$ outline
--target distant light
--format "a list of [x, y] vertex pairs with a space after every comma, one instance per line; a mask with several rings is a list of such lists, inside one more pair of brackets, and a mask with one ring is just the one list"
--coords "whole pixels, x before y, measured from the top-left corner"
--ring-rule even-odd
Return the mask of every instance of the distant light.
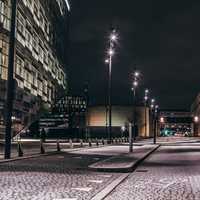
[[134, 74], [135, 77], [138, 77], [140, 74], [137, 70]]
[[154, 107], [157, 109], [160, 107], [157, 105]]
[[155, 99], [152, 99], [151, 102], [154, 103], [155, 103]]
[[111, 56], [115, 55], [114, 54], [114, 50], [113, 49], [109, 49], [108, 54]]
[[106, 58], [105, 63], [109, 63], [109, 59], [107, 59]]
[[68, 10], [69, 12], [71, 9], [71, 8], [68, 0], [65, 0]]
[[145, 91], [145, 94], [148, 94], [149, 92], [149, 90], [147, 88]]
[[164, 123], [165, 121], [164, 117], [161, 117], [160, 119], [160, 123]]
[[137, 87], [138, 86], [138, 82], [136, 81], [134, 81], [133, 84], [134, 87]]
[[194, 117], [194, 121], [195, 123], [199, 122], [199, 117], [197, 116]]
[[148, 96], [146, 96], [144, 98], [146, 102], [148, 100]]
[[113, 32], [110, 36], [110, 40], [114, 42], [117, 41], [117, 35], [114, 33]]
[[125, 126], [122, 126], [121, 129], [123, 132], [127, 129], [126, 128]]

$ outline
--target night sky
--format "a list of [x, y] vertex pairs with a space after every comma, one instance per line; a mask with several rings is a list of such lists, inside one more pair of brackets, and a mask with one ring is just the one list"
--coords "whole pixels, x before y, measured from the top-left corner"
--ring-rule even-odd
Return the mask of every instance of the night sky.
[[117, 0], [73, 0], [72, 2], [70, 41], [70, 58], [68, 70], [70, 87], [73, 94], [81, 94], [85, 80], [89, 82], [91, 104], [104, 104], [107, 91], [107, 81], [108, 67], [104, 62], [106, 56], [107, 38], [112, 25], [118, 30], [120, 37], [119, 43], [116, 48], [117, 52], [113, 60], [113, 91], [112, 95], [113, 99], [113, 104], [130, 104], [133, 97], [131, 91], [131, 73], [135, 67], [141, 71], [143, 75], [138, 95], [142, 96], [145, 87], [150, 88], [152, 94], [163, 109], [190, 109], [190, 106], [200, 89], [200, 2], [191, 0], [136, 0], [127, 0], [123, 1]]

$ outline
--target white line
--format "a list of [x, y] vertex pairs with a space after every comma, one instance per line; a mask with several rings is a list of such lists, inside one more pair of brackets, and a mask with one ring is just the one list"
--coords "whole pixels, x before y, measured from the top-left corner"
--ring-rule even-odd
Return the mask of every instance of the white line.
[[102, 183], [104, 181], [102, 180], [88, 180], [88, 182], [93, 183]]
[[90, 187], [77, 187], [75, 188], [71, 188], [72, 190], [76, 190], [81, 191], [88, 192], [93, 189]]
[[102, 200], [112, 192], [120, 183], [128, 177], [130, 173], [127, 173], [122, 175], [116, 179], [110, 184], [107, 186], [100, 192], [94, 196], [91, 200]]

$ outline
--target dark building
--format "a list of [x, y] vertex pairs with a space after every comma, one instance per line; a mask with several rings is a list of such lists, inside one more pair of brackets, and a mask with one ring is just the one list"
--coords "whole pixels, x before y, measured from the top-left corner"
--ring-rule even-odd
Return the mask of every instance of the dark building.
[[[62, 96], [67, 88], [66, 77], [68, 42], [68, 33], [69, 4], [67, 0], [18, 0], [17, 9], [16, 31], [15, 62], [14, 78], [15, 80], [15, 95], [13, 117], [13, 126], [15, 134], [33, 121], [44, 111], [50, 109], [55, 102], [55, 100]], [[4, 107], [6, 92], [6, 86], [8, 63], [9, 34], [10, 28], [11, 0], [0, 0], [0, 124], [1, 132], [3, 132], [4, 112]]]

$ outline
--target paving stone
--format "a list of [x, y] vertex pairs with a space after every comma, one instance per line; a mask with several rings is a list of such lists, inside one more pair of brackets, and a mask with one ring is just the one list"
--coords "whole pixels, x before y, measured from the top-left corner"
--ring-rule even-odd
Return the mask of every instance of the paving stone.
[[168, 200], [199, 200], [200, 198], [200, 147], [195, 145], [190, 144], [190, 146], [168, 146], [162, 147], [155, 153], [151, 156], [133, 173], [108, 196], [106, 200]]

